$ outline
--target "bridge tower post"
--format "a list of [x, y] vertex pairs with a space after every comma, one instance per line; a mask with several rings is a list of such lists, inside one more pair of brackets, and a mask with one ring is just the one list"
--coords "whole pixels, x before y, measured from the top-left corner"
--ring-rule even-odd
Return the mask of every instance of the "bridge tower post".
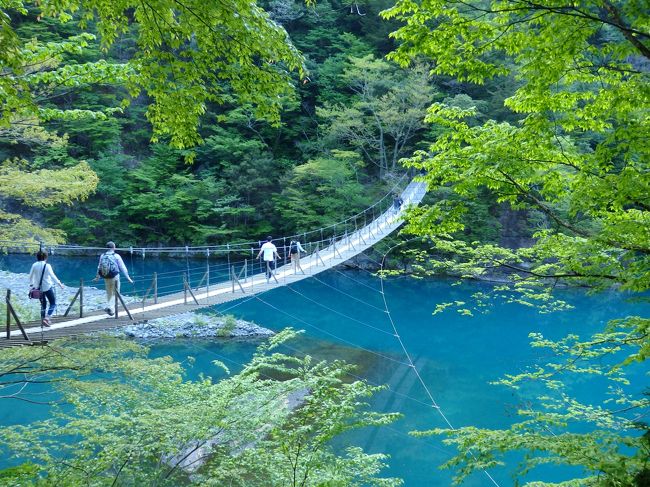
[[6, 300], [7, 305], [6, 308], [6, 338], [10, 340], [10, 331], [11, 317], [9, 305], [11, 293], [11, 289], [7, 289]]
[[255, 276], [254, 269], [255, 262], [254, 255], [254, 250], [255, 249], [251, 248], [251, 292], [253, 292], [254, 288], [254, 274]]
[[206, 250], [206, 300], [209, 299], [210, 283], [210, 266], [209, 264], [210, 250], [208, 247]]
[[6, 305], [7, 311], [6, 320], [6, 331], [7, 335], [6, 338], [10, 339], [11, 335], [10, 330], [11, 320], [12, 315], [23, 336], [26, 341], [31, 342], [31, 341], [24, 329], [11, 303], [11, 290], [7, 288], [6, 299]]

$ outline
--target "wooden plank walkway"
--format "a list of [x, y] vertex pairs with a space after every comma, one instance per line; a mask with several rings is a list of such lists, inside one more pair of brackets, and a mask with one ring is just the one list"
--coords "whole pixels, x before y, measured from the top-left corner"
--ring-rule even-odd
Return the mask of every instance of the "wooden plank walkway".
[[[257, 274], [237, 283], [231, 280], [193, 291], [198, 303], [194, 301], [190, 293], [180, 292], [167, 296], [158, 303], [141, 306], [134, 304], [128, 306], [134, 321], [131, 321], [124, 310], [120, 309], [118, 317], [110, 317], [103, 311], [88, 312], [83, 318], [70, 318], [58, 317], [53, 320], [50, 328], [43, 328], [37, 323], [27, 323], [24, 328], [32, 342], [49, 341], [54, 339], [110, 329], [213, 306], [263, 293], [282, 286], [289, 285], [325, 271], [350, 259], [368, 249], [394, 231], [402, 224], [402, 211], [390, 208], [367, 225], [353, 233], [333, 241], [328, 246], [300, 259], [304, 274], [295, 274], [291, 263], [277, 268], [276, 273], [277, 282], [272, 278], [268, 282], [264, 273]], [[411, 182], [402, 193], [403, 204], [402, 209], [410, 205], [418, 205], [426, 192], [425, 183]], [[0, 338], [0, 348], [28, 344], [15, 325], [11, 325], [10, 339]]]

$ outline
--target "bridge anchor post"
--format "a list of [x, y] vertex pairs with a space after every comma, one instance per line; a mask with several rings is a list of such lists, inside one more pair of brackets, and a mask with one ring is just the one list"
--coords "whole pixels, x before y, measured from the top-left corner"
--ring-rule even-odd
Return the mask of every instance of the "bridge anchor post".
[[315, 255], [317, 259], [316, 262], [317, 267], [318, 265], [318, 260], [320, 260], [320, 261], [325, 268], [327, 266], [321, 257], [319, 251], [319, 246], [317, 243], [315, 251], [310, 255]]
[[143, 297], [141, 302], [143, 310], [144, 310], [145, 306], [145, 302], [151, 291], [154, 290], [154, 302], [156, 305], [157, 301], [157, 274], [158, 273], [154, 272], [152, 282], [145, 293]]
[[234, 264], [231, 268], [232, 286], [232, 293], [235, 293], [235, 283], [238, 283], [237, 284], [241, 290], [241, 292], [245, 294], [245, 290], [241, 284], [240, 279], [246, 268], [246, 264], [238, 274], [237, 275]]
[[84, 286], [83, 279], [80, 279], [80, 286], [67, 308], [63, 316], [67, 317], [75, 302], [79, 297], [79, 317], [83, 319], [83, 288]]
[[118, 300], [122, 305], [128, 316], [131, 321], [135, 321], [131, 314], [122, 297], [116, 286], [115, 291], [115, 319], [118, 319], [119, 308], [118, 304]]
[[199, 305], [198, 301], [195, 296], [187, 280], [186, 275], [185, 273], [183, 278], [184, 284], [184, 303], [187, 304], [187, 293], [189, 292], [193, 299], [196, 304]]
[[22, 325], [11, 303], [11, 290], [7, 288], [6, 299], [6, 306], [7, 310], [6, 321], [6, 338], [10, 339], [11, 335], [10, 331], [11, 319], [13, 315], [13, 317], [23, 336], [26, 341], [31, 342]]

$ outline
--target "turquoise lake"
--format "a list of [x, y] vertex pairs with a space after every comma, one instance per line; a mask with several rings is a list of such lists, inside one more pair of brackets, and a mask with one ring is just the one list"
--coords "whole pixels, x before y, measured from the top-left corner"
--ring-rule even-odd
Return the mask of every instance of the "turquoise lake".
[[[586, 336], [601, 329], [609, 319], [631, 315], [647, 316], [650, 306], [630, 300], [628, 295], [612, 291], [591, 296], [580, 290], [560, 290], [557, 295], [575, 307], [567, 311], [541, 315], [530, 307], [507, 303], [497, 298], [485, 313], [466, 318], [454, 311], [431, 315], [437, 304], [452, 301], [470, 302], [475, 292], [492, 293], [493, 284], [467, 281], [458, 286], [448, 279], [423, 280], [401, 277], [385, 281], [385, 294], [391, 316], [404, 343], [433, 398], [454, 427], [468, 426], [505, 428], [514, 420], [518, 406], [535, 397], [520, 396], [502, 387], [488, 384], [505, 374], [521, 372], [529, 364], [547, 359], [547, 351], [530, 349], [528, 333], [539, 332], [552, 339], [571, 333]], [[219, 310], [275, 330], [289, 326], [306, 331], [301, 338], [289, 344], [287, 351], [330, 359], [344, 359], [357, 365], [356, 375], [374, 384], [387, 384], [389, 388], [371, 399], [374, 410], [400, 412], [405, 417], [387, 427], [360, 430], [336, 441], [338, 446], [357, 445], [372, 453], [381, 452], [391, 455], [385, 474], [403, 478], [406, 486], [450, 486], [452, 473], [437, 468], [455, 453], [437, 437], [415, 438], [407, 432], [446, 426], [411, 368], [392, 330], [380, 291], [380, 281], [367, 271], [332, 270], [287, 288], [280, 288], [255, 298], [224, 304]], [[197, 360], [187, 374], [191, 379], [202, 373], [218, 378], [223, 375], [211, 362], [216, 359], [222, 360], [235, 372], [250, 358], [256, 346], [252, 342], [176, 340], [162, 344], [152, 344], [152, 356], [170, 355], [179, 361], [190, 355]], [[73, 286], [81, 274], [92, 278], [96, 258], [72, 259], [58, 257], [51, 260], [57, 275]], [[183, 260], [124, 259], [135, 277], [155, 271], [183, 269], [187, 264]], [[3, 424], [10, 424], [27, 415], [47, 413], [26, 405], [0, 401], [0, 415]], [[586, 381], [572, 384], [573, 391], [581, 398], [602, 399], [605, 385]], [[26, 256], [5, 256], [0, 259], [0, 268], [16, 272], [28, 272], [32, 259]], [[514, 456], [509, 467], [490, 471], [500, 486], [513, 485], [511, 473], [519, 460]], [[563, 480], [568, 471], [546, 468], [530, 478], [551, 481]], [[638, 369], [629, 393], [638, 394], [647, 386], [646, 371]], [[494, 485], [484, 475], [475, 475], [465, 486]]]

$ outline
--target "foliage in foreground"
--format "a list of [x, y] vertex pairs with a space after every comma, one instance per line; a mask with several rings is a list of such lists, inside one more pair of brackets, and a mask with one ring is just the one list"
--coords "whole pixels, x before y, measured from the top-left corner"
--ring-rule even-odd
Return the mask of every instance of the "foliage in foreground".
[[[218, 4], [193, 0], [173, 0], [150, 3], [134, 1], [116, 2], [102, 0], [98, 2], [49, 0], [41, 1], [3, 0], [0, 4], [0, 42], [4, 48], [0, 52], [0, 90], [1, 96], [0, 128], [34, 120], [68, 120], [105, 117], [128, 105], [129, 98], [144, 93], [151, 99], [146, 116], [152, 125], [154, 139], [168, 136], [173, 147], [179, 148], [190, 147], [199, 143], [198, 122], [208, 103], [224, 104], [234, 98], [239, 104], [253, 104], [257, 116], [278, 120], [279, 99], [292, 91], [288, 71], [302, 71], [302, 58], [289, 40], [285, 30], [269, 18], [268, 14], [254, 3], [234, 0]], [[37, 8], [39, 19], [75, 22], [81, 31], [95, 25], [104, 49], [114, 44], [133, 24], [137, 25], [136, 54], [126, 62], [72, 62], [65, 54], [80, 54], [95, 37], [85, 32], [61, 42], [44, 42], [37, 38], [25, 39], [18, 36], [11, 19], [27, 16], [32, 8]], [[97, 86], [104, 83], [113, 83], [125, 87], [120, 105], [97, 111], [54, 108], [46, 105], [53, 89], [62, 85], [73, 90], [88, 85]]]
[[[303, 59], [291, 43], [286, 32], [253, 2], [232, 1], [226, 5], [200, 1], [132, 2], [40, 1], [0, 0], [0, 147], [18, 153], [18, 157], [5, 160], [0, 169], [0, 239], [61, 243], [65, 237], [60, 218], [53, 218], [58, 229], [44, 228], [41, 220], [27, 215], [47, 208], [69, 206], [75, 201], [84, 200], [97, 189], [98, 178], [87, 162], [68, 155], [67, 136], [57, 137], [55, 130], [68, 131], [94, 140], [89, 146], [109, 150], [119, 131], [115, 117], [141, 95], [152, 131], [148, 138], [167, 141], [175, 148], [193, 147], [203, 140], [197, 129], [208, 105], [247, 105], [254, 117], [278, 124], [280, 107], [293, 90], [289, 72], [303, 72]], [[116, 59], [106, 55], [108, 49], [124, 40], [130, 55]], [[203, 230], [212, 236], [220, 230], [209, 227]], [[184, 152], [186, 159], [192, 159], [194, 152]], [[112, 94], [105, 94], [105, 86], [111, 86]], [[144, 125], [142, 116], [136, 125]], [[199, 191], [199, 197], [211, 191]]]
[[[60, 341], [43, 348], [26, 347], [4, 351], [0, 364], [0, 399], [23, 401], [51, 399], [51, 418], [25, 425], [0, 428], [4, 457], [11, 456], [17, 464], [0, 472], [3, 485], [171, 485], [185, 484], [249, 486], [372, 485], [390, 486], [402, 484], [399, 480], [377, 477], [384, 465], [385, 455], [369, 455], [354, 447], [339, 455], [329, 447], [328, 440], [352, 428], [385, 424], [395, 419], [394, 414], [377, 414], [366, 410], [364, 400], [377, 389], [362, 382], [344, 382], [343, 377], [351, 367], [340, 362], [326, 363], [283, 355], [274, 349], [296, 333], [287, 329], [260, 346], [251, 361], [238, 374], [215, 383], [207, 376], [195, 381], [184, 380], [182, 366], [169, 358], [147, 359], [147, 349], [129, 341], [109, 338]], [[32, 394], [37, 384], [46, 384], [48, 394]], [[289, 397], [305, 401], [295, 409], [288, 406]], [[201, 467], [193, 463], [198, 459], [205, 462]]]
[[[547, 311], [563, 307], [551, 295], [556, 285], [577, 284], [600, 290], [612, 287], [640, 293], [650, 289], [650, 209], [646, 195], [650, 194], [649, 102], [650, 98], [650, 16], [644, 1], [589, 0], [568, 4], [549, 1], [522, 3], [514, 0], [453, 2], [435, 0], [419, 3], [401, 0], [383, 15], [405, 22], [393, 35], [402, 44], [389, 56], [403, 64], [424, 57], [435, 62], [434, 72], [477, 84], [507, 76], [515, 76], [519, 87], [504, 105], [522, 118], [520, 124], [476, 119], [477, 108], [438, 103], [429, 108], [428, 120], [438, 127], [440, 135], [427, 151], [418, 152], [408, 164], [426, 172], [424, 179], [435, 192], [455, 192], [456, 198], [441, 197], [429, 207], [413, 210], [408, 230], [429, 240], [431, 267], [423, 262], [419, 269], [448, 272], [462, 277], [483, 277], [497, 271], [508, 273], [512, 280], [496, 289], [497, 294], [509, 293], [522, 304], [541, 305]], [[548, 347], [553, 358], [546, 364], [501, 382], [517, 389], [525, 382], [544, 388], [544, 397], [519, 411], [524, 419], [505, 432], [464, 427], [455, 431], [434, 430], [460, 451], [446, 466], [458, 467], [458, 482], [472, 472], [503, 462], [503, 452], [521, 450], [527, 453], [521, 468], [526, 480], [536, 477], [534, 467], [544, 463], [581, 466], [586, 474], [560, 485], [644, 485], [648, 477], [648, 443], [641, 422], [650, 406], [641, 383], [628, 384], [624, 371], [635, 364], [646, 363], [650, 352], [649, 319], [633, 316], [611, 321], [603, 331], [587, 341], [571, 335], [557, 342], [533, 335], [533, 346]], [[475, 201], [484, 191], [491, 192], [499, 202], [525, 212], [538, 228], [531, 247], [514, 250], [483, 242], [469, 242], [462, 240], [464, 201]], [[571, 382], [596, 378], [611, 383], [603, 404], [583, 404], [572, 395]], [[552, 485], [544, 482], [532, 482], [527, 485]]]

